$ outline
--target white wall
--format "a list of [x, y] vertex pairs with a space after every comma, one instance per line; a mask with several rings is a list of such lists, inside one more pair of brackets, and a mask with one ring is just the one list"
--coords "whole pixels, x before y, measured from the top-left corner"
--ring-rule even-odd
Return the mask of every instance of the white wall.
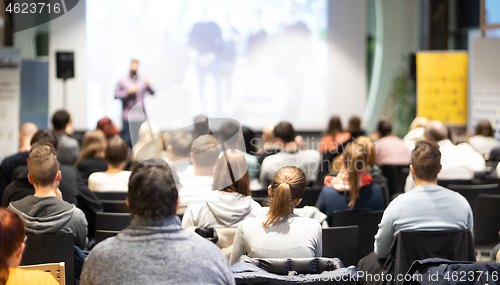
[[[59, 109], [63, 108], [63, 84], [61, 79], [56, 78], [56, 62], [55, 55], [56, 51], [73, 51], [75, 55], [75, 78], [67, 80], [67, 109], [72, 115], [75, 130], [87, 130], [87, 104], [86, 100], [87, 94], [87, 74], [86, 33], [85, 12], [86, 0], [80, 0], [74, 8], [62, 16], [49, 22], [50, 29], [49, 50], [49, 116]], [[49, 127], [51, 125], [49, 120]]]

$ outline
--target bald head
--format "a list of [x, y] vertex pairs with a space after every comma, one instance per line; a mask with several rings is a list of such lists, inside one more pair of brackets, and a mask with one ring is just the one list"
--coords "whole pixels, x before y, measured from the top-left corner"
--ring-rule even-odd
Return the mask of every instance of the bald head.
[[448, 131], [446, 127], [442, 122], [438, 121], [429, 121], [425, 128], [425, 131], [424, 136], [427, 141], [432, 142], [438, 142], [442, 140], [444, 140], [448, 138]]
[[276, 139], [274, 135], [274, 125], [267, 125], [262, 131], [262, 140], [265, 142], [273, 143], [276, 142]]
[[27, 122], [21, 126], [19, 133], [19, 147], [21, 152], [28, 151], [29, 151], [31, 147], [31, 143], [30, 143], [33, 136], [38, 130], [38, 128], [35, 124], [31, 122]]

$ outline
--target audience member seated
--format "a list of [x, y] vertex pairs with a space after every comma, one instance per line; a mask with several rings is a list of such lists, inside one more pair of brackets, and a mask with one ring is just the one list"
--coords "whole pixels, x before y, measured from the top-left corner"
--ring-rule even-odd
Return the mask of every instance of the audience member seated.
[[40, 145], [31, 150], [28, 162], [28, 176], [29, 182], [35, 187], [35, 195], [29, 195], [18, 201], [11, 202], [8, 208], [21, 217], [26, 223], [26, 232], [33, 234], [41, 234], [63, 232], [72, 232], [75, 237], [75, 245], [83, 249], [86, 247], [87, 234], [87, 222], [84, 213], [74, 205], [62, 200], [62, 194], [58, 187], [61, 177], [61, 173], [58, 162], [55, 155], [55, 151], [52, 146], [46, 145]]
[[251, 198], [250, 181], [247, 163], [243, 153], [239, 150], [228, 149], [219, 159], [216, 165], [213, 184], [213, 191], [206, 194], [201, 202], [196, 201], [189, 204], [184, 214], [182, 221], [183, 228], [194, 227], [237, 227], [243, 219], [258, 217], [263, 215], [261, 206]]
[[476, 126], [475, 132], [476, 134], [469, 139], [469, 143], [471, 144], [473, 148], [484, 156], [489, 155], [492, 150], [500, 147], [500, 142], [494, 138], [494, 132], [490, 123], [488, 120], [480, 120]]
[[98, 192], [127, 192], [129, 177], [131, 172], [123, 170], [127, 162], [129, 149], [126, 142], [118, 136], [115, 136], [108, 141], [105, 151], [105, 160], [108, 164], [106, 172], [95, 172], [90, 175], [88, 181], [88, 186], [91, 191]]
[[260, 154], [258, 147], [257, 149], [256, 141], [259, 140], [255, 138], [255, 133], [248, 127], [242, 126], [241, 129], [243, 137], [246, 153], [256, 156]]
[[296, 144], [295, 140], [296, 134], [291, 124], [287, 122], [281, 122], [274, 128], [273, 132], [277, 142], [280, 146], [280, 152], [265, 158], [262, 164], [260, 176], [260, 181], [262, 184], [266, 184], [273, 179], [274, 176], [277, 171], [284, 166], [294, 166], [299, 168], [305, 173], [307, 181], [316, 181], [318, 172], [320, 165], [320, 155], [318, 151], [314, 150], [301, 150], [299, 145]]
[[52, 118], [53, 131], [57, 138], [58, 142], [58, 159], [61, 164], [72, 165], [74, 164], [80, 153], [80, 147], [79, 142], [75, 139], [68, 135], [73, 133], [72, 120], [71, 116], [66, 110], [60, 110], [55, 112]]
[[371, 265], [379, 259], [386, 259], [389, 255], [389, 250], [394, 239], [400, 231], [418, 230], [423, 231], [437, 231], [459, 229], [473, 229], [473, 218], [471, 209], [466, 199], [458, 193], [437, 185], [438, 174], [442, 168], [440, 163], [441, 153], [437, 144], [425, 141], [418, 141], [412, 153], [412, 162], [410, 166], [410, 170], [415, 179], [416, 188], [395, 198], [388, 206], [384, 213], [375, 237], [374, 252], [362, 259], [358, 265], [359, 270], [365, 271], [365, 266]]
[[365, 172], [373, 177], [374, 176], [382, 175], [382, 172], [380, 168], [375, 164], [376, 162], [376, 152], [375, 145], [368, 136], [359, 136], [353, 141], [356, 143], [361, 144], [364, 148], [366, 152], [367, 158]]
[[105, 135], [107, 140], [108, 140], [118, 135], [120, 132], [112, 121], [108, 117], [104, 117], [98, 121], [96, 129], [99, 129], [104, 132]]
[[365, 132], [361, 129], [361, 119], [357, 116], [353, 116], [349, 119], [348, 126], [348, 131], [351, 135], [351, 138], [354, 139], [361, 136], [365, 136]]
[[[89, 236], [93, 234], [94, 230], [96, 212], [102, 212], [102, 207], [101, 203], [96, 195], [90, 191], [84, 183], [78, 170], [73, 166], [61, 164], [59, 167], [62, 175], [59, 185], [63, 200], [71, 204], [75, 204], [84, 212], [89, 225]], [[28, 174], [27, 160], [25, 160], [24, 165], [17, 167], [13, 175], [16, 179], [7, 186], [2, 197], [2, 206], [7, 207], [11, 202], [19, 200], [29, 195], [35, 195], [35, 190], [33, 186], [29, 181]], [[32, 150], [39, 145], [51, 145], [53, 149], [57, 149], [57, 139], [53, 132], [48, 130], [40, 130], [32, 137]]]
[[[472, 164], [469, 160], [467, 155], [464, 153], [448, 139], [448, 131], [446, 127], [442, 122], [436, 121], [431, 121], [426, 125], [424, 137], [426, 141], [438, 144], [441, 156], [441, 162], [442, 168], [438, 176], [438, 180], [471, 180], [474, 176], [474, 172], [472, 168]], [[411, 172], [406, 179], [405, 192], [412, 190], [415, 186]]]
[[392, 134], [392, 124], [387, 117], [381, 117], [378, 123], [377, 130], [379, 138], [375, 143], [377, 152], [376, 155], [376, 163], [378, 166], [387, 165], [410, 165], [410, 153], [409, 149], [405, 145], [404, 141]]
[[59, 282], [49, 273], [38, 270], [31, 270], [19, 268], [25, 247], [26, 238], [25, 231], [25, 225], [20, 217], [8, 209], [0, 208], [0, 284], [12, 285], [13, 284], [26, 284], [49, 285], [59, 285]]
[[404, 142], [410, 151], [413, 150], [417, 141], [425, 140], [424, 134], [425, 130], [425, 126], [426, 126], [428, 122], [427, 118], [423, 117], [416, 117], [412, 122], [410, 126], [410, 130], [407, 134], [403, 139]]
[[158, 159], [144, 161], [133, 170], [130, 179], [127, 201], [130, 211], [134, 216], [130, 226], [123, 230], [115, 237], [111, 237], [96, 245], [86, 259], [81, 279], [81, 285], [97, 284], [160, 284], [164, 283], [175, 284], [235, 284], [225, 256], [214, 243], [184, 231], [181, 227], [180, 221], [175, 215], [179, 200], [173, 173], [165, 161]]
[[38, 130], [37, 126], [33, 123], [29, 122], [22, 125], [18, 134], [19, 140], [19, 152], [11, 156], [7, 157], [1, 162], [0, 167], [0, 198], [1, 198], [5, 189], [10, 182], [14, 179], [12, 176], [14, 171], [17, 167], [22, 165], [26, 165], [26, 160], [29, 156], [29, 152], [31, 148], [31, 140], [34, 135]]
[[203, 197], [211, 191], [212, 191], [214, 168], [215, 165], [221, 152], [221, 148], [217, 140], [212, 135], [203, 135], [195, 139], [191, 148], [191, 159], [194, 169], [194, 176], [192, 177], [179, 180], [182, 187], [179, 192], [180, 203], [179, 205], [178, 214], [183, 214], [187, 206], [194, 201], [203, 201]]
[[132, 143], [136, 142], [133, 147], [133, 161], [138, 162], [152, 158], [160, 158], [166, 161], [166, 155], [162, 140], [160, 139], [161, 135], [161, 131], [157, 125], [151, 122], [143, 122], [140, 127], [138, 131], [138, 138], [134, 138], [132, 134]]
[[208, 119], [206, 116], [202, 115], [199, 115], [194, 118], [194, 134], [193, 132], [194, 139], [198, 138], [199, 136], [204, 135], [210, 134], [209, 129], [208, 123]]
[[299, 217], [293, 213], [294, 208], [301, 202], [303, 193], [307, 186], [307, 180], [305, 175], [299, 168], [292, 166], [287, 166], [278, 170], [274, 176], [271, 184], [268, 188], [269, 195], [271, 195], [268, 215], [258, 218], [247, 219], [239, 224], [234, 240], [233, 249], [230, 260], [230, 264], [237, 263], [241, 256], [246, 255], [252, 258], [297, 258], [318, 257], [322, 257], [322, 228], [318, 221], [308, 218]]
[[322, 155], [326, 152], [334, 152], [338, 149], [341, 144], [345, 142], [351, 138], [351, 133], [343, 131], [341, 122], [340, 117], [336, 116], [332, 116], [330, 120], [327, 128], [324, 133], [324, 135], [321, 140], [319, 146], [319, 151]]
[[183, 131], [176, 131], [171, 134], [170, 143], [168, 147], [168, 152], [170, 153], [171, 161], [170, 165], [173, 170], [177, 175], [180, 180], [186, 179], [194, 176], [194, 168], [190, 160], [191, 146], [193, 142], [193, 135], [187, 132]]
[[320, 211], [326, 214], [328, 223], [332, 222], [333, 215], [334, 211], [351, 209], [362, 210], [382, 210], [384, 207], [384, 199], [382, 191], [379, 185], [372, 183], [372, 177], [366, 173], [368, 163], [368, 156], [366, 148], [362, 145], [354, 142], [347, 147], [341, 158], [342, 168], [336, 177], [327, 176], [325, 179], [325, 186], [320, 193], [317, 204]]
[[220, 132], [220, 139], [224, 144], [227, 149], [238, 149], [242, 150], [246, 160], [248, 164], [248, 168], [250, 177], [250, 179], [258, 178], [257, 176], [259, 167], [258, 160], [257, 156], [252, 154], [248, 153], [248, 149], [241, 149], [244, 147], [246, 148], [246, 143], [244, 140], [244, 136], [239, 136], [238, 131], [239, 133], [239, 128], [236, 124], [231, 122], [227, 122], [221, 127]]
[[93, 130], [85, 132], [82, 141], [82, 149], [80, 155], [76, 161], [75, 165], [80, 172], [82, 177], [87, 180], [92, 173], [97, 172], [102, 172], [107, 170], [108, 165], [104, 158], [105, 154], [104, 153], [106, 146], [106, 138], [104, 134], [101, 130]]
[[455, 137], [454, 141], [458, 149], [462, 152], [464, 156], [466, 156], [468, 160], [471, 164], [470, 165], [473, 171], [476, 172], [484, 172], [486, 169], [486, 162], [484, 156], [473, 148], [467, 140], [465, 136], [462, 137], [456, 138]]
[[276, 138], [274, 135], [274, 125], [270, 125], [263, 128], [262, 133], [261, 139], [264, 143], [263, 149], [261, 154], [258, 156], [259, 165], [262, 165], [263, 160], [270, 155], [276, 154], [280, 152], [280, 148], [278, 142], [277, 144]]

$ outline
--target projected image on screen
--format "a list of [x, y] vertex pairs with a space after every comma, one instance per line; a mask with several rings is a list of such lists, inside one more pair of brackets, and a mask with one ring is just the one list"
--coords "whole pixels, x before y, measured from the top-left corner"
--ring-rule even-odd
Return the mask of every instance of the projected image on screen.
[[[118, 80], [127, 74], [131, 58], [137, 58], [140, 62], [138, 74], [149, 79], [155, 92], [171, 88], [182, 86], [191, 98], [179, 96], [179, 104], [190, 104], [190, 112], [172, 113], [172, 120], [157, 122], [163, 130], [174, 129], [191, 123], [193, 116], [203, 113], [211, 117], [224, 117], [236, 119], [245, 125], [259, 129], [269, 124], [284, 120], [290, 121], [299, 129], [322, 129], [327, 119], [327, 101], [328, 47], [326, 39], [327, 29], [327, 0], [272, 1], [196, 0], [155, 0], [145, 1], [123, 0], [87, 0], [87, 34], [89, 126], [94, 126], [98, 119], [106, 115], [121, 123], [121, 102], [114, 99], [114, 89]], [[161, 98], [153, 98], [158, 104], [158, 112], [162, 112]]]

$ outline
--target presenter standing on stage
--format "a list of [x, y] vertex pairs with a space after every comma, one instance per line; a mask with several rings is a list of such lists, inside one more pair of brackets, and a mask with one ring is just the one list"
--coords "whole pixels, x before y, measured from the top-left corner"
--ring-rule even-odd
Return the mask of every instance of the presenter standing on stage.
[[139, 64], [139, 60], [132, 59], [130, 67], [130, 71], [128, 75], [120, 79], [116, 87], [115, 94], [115, 98], [122, 100], [123, 106], [123, 128], [121, 134], [122, 138], [128, 143], [129, 147], [132, 147], [132, 141], [137, 141], [138, 131], [140, 126], [145, 120], [145, 115], [142, 108], [131, 110], [134, 105], [142, 101], [146, 95], [146, 93], [155, 94], [149, 84], [149, 80], [138, 75], [137, 72]]

